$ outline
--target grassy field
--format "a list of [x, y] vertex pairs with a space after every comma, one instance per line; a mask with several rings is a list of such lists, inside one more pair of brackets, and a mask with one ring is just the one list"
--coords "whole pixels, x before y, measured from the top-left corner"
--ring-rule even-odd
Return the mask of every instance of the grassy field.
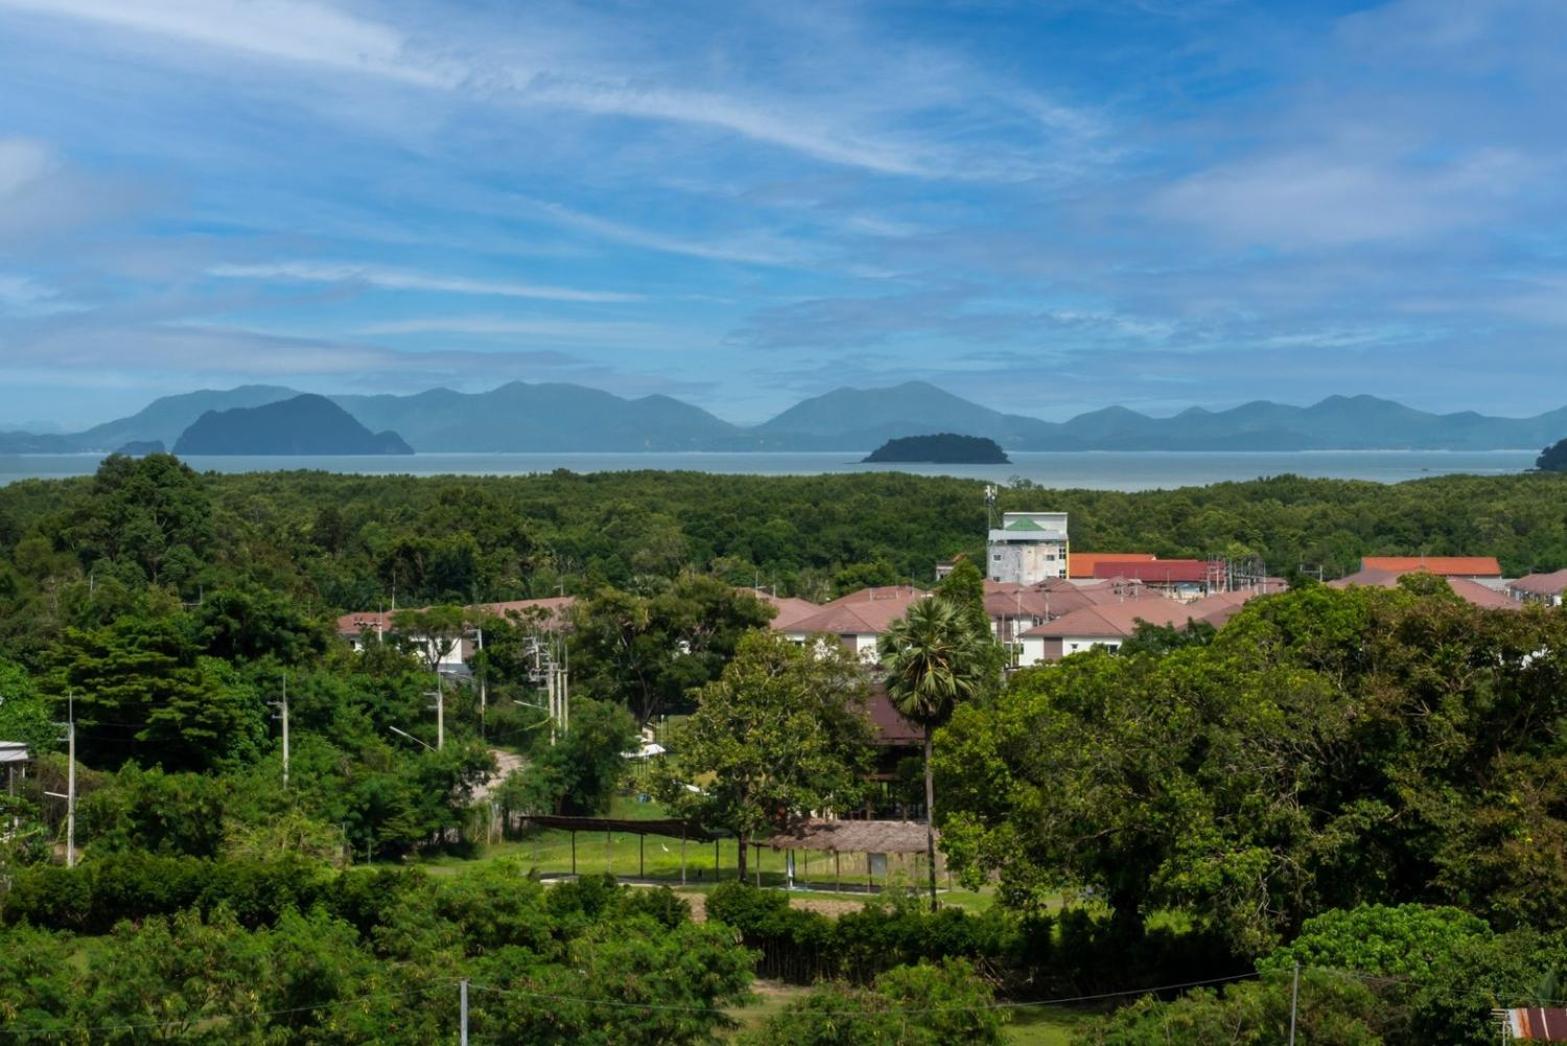
[[[577, 832], [573, 843], [571, 832], [552, 830], [531, 833], [525, 838], [480, 847], [473, 857], [442, 855], [425, 858], [418, 863], [435, 874], [455, 874], [480, 862], [511, 858], [544, 874], [611, 874], [623, 879], [642, 879], [695, 889], [710, 888], [735, 876], [738, 859], [736, 840], [721, 840], [718, 844], [689, 841], [684, 845], [684, 879], [682, 875], [682, 847], [680, 839], [624, 833]], [[914, 888], [924, 885], [924, 863], [907, 856], [889, 855], [886, 873], [868, 876], [865, 855], [844, 855], [837, 861], [826, 853], [795, 851], [795, 885], [808, 884], [812, 893], [860, 900], [890, 888]], [[775, 887], [786, 884], [787, 854], [753, 846], [748, 853], [748, 880]], [[658, 819], [666, 815], [659, 803], [622, 796], [613, 801], [609, 817], [631, 820]], [[939, 884], [944, 902], [975, 910], [990, 906], [990, 893], [960, 890], [943, 877]]]

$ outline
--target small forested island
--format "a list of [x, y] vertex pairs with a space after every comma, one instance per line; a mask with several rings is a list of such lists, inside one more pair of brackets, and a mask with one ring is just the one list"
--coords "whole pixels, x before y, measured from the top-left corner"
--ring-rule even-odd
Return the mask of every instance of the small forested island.
[[947, 433], [893, 438], [862, 460], [867, 463], [883, 463], [892, 462], [946, 464], [1009, 464], [1010, 460], [1001, 446], [992, 439]]
[[339, 405], [322, 396], [309, 394], [257, 407], [205, 412], [178, 440], [173, 451], [179, 455], [395, 455], [415, 452], [396, 432], [373, 433]]
[[1536, 459], [1535, 468], [1541, 471], [1567, 472], [1567, 439], [1562, 439], [1544, 449]]

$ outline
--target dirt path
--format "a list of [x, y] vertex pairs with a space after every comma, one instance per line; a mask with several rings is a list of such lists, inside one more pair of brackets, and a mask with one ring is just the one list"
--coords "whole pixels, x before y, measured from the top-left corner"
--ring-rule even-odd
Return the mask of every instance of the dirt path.
[[[862, 902], [838, 899], [820, 899], [801, 896], [790, 896], [791, 906], [804, 910], [813, 911], [835, 918], [841, 915], [861, 910], [863, 906]], [[706, 894], [697, 892], [682, 892], [677, 889], [676, 893], [691, 905], [693, 921], [700, 923], [706, 921]]]
[[511, 773], [521, 769], [525, 762], [523, 756], [493, 748], [489, 750], [497, 766], [496, 772], [474, 790], [474, 801], [488, 801], [493, 790], [499, 787]]

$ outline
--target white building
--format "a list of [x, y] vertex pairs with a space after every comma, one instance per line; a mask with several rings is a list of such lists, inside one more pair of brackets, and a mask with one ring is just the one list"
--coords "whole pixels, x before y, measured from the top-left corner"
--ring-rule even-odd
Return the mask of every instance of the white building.
[[994, 582], [1012, 582], [1024, 585], [1034, 585], [1048, 580], [1068, 577], [1068, 514], [1064, 512], [1008, 512], [1003, 514], [1001, 528], [989, 530], [987, 553], [987, 577]]

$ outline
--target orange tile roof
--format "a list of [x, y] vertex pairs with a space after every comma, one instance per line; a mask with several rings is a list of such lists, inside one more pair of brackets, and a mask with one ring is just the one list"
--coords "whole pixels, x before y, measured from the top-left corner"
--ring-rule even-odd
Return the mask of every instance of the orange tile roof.
[[1385, 571], [1399, 574], [1424, 570], [1434, 574], [1445, 576], [1474, 577], [1479, 576], [1500, 577], [1502, 572], [1498, 560], [1491, 556], [1366, 556], [1361, 561], [1361, 571]]
[[1068, 559], [1068, 577], [1073, 578], [1091, 578], [1095, 576], [1095, 568], [1098, 563], [1111, 561], [1124, 562], [1145, 562], [1157, 559], [1154, 554], [1146, 553], [1085, 552], [1070, 551]]

